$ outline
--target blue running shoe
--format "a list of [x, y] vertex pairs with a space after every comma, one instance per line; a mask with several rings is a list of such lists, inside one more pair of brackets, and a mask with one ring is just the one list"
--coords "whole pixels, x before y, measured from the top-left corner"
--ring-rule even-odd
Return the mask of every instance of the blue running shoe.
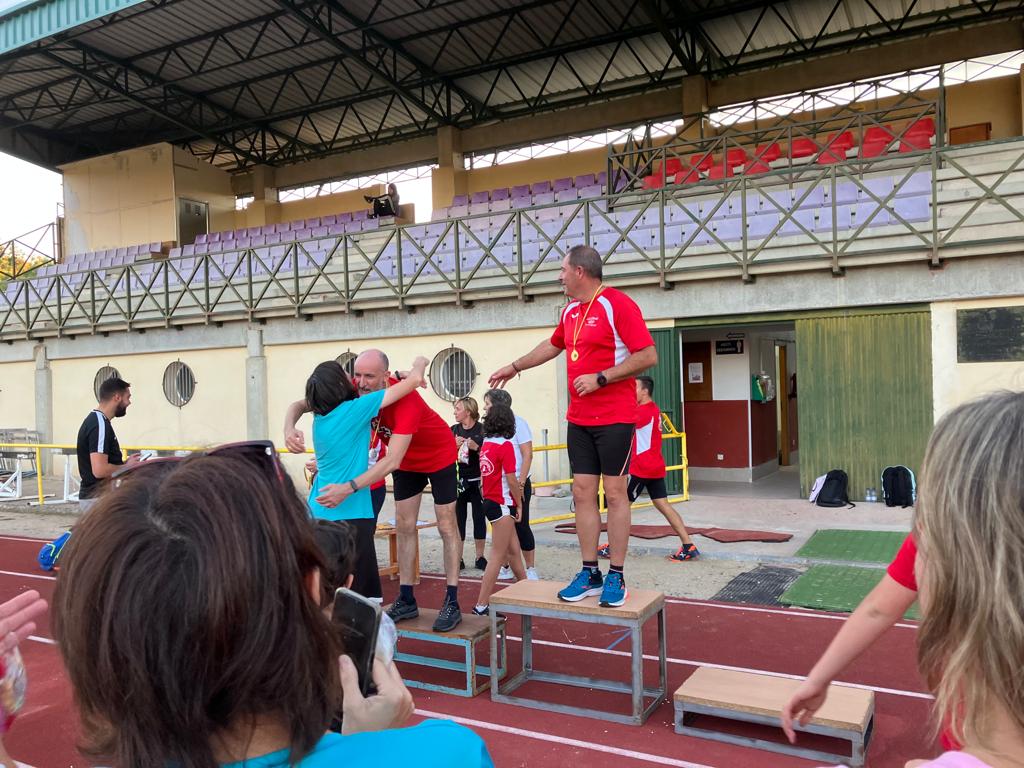
[[622, 605], [628, 596], [628, 591], [625, 586], [623, 578], [621, 574], [616, 572], [609, 572], [604, 581], [603, 591], [601, 591], [600, 606], [605, 607], [617, 607]]
[[600, 571], [592, 571], [588, 568], [583, 568], [574, 578], [572, 582], [565, 588], [558, 592], [558, 596], [562, 601], [576, 602], [593, 595], [598, 595], [602, 593], [603, 581]]

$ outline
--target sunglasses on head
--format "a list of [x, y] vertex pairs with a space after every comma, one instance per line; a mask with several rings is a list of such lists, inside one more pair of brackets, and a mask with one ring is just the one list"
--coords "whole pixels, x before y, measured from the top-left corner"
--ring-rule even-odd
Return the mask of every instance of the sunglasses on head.
[[186, 459], [197, 455], [208, 456], [238, 456], [250, 461], [263, 469], [279, 483], [284, 482], [284, 470], [275, 446], [271, 441], [241, 441], [216, 447], [209, 450], [195, 451], [186, 456], [174, 456], [156, 457], [139, 462], [116, 472], [111, 477], [114, 487], [120, 487], [121, 483], [128, 475], [144, 470], [148, 472], [162, 471], [166, 473]]

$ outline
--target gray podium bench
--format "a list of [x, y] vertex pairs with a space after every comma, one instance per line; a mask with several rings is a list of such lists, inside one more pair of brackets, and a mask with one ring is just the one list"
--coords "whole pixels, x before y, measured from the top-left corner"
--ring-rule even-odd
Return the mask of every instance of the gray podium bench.
[[852, 766], [863, 766], [873, 727], [874, 691], [834, 684], [829, 686], [826, 702], [804, 727], [794, 722], [794, 730], [850, 741], [850, 752], [846, 754], [830, 753], [795, 745], [694, 726], [697, 716], [704, 715], [764, 725], [780, 726], [782, 709], [803, 681], [749, 672], [700, 667], [674, 693], [675, 731], [681, 734], [793, 755], [830, 764], [841, 762]]
[[[628, 598], [622, 606], [614, 608], [601, 607], [596, 596], [572, 604], [558, 599], [557, 592], [566, 585], [562, 582], [524, 580], [493, 594], [490, 600], [492, 659], [496, 651], [496, 629], [500, 614], [522, 616], [522, 670], [503, 681], [494, 672], [491, 681], [491, 697], [493, 701], [629, 724], [641, 725], [667, 697], [666, 625], [664, 594], [651, 590], [630, 590]], [[609, 680], [538, 670], [534, 666], [533, 621], [535, 618], [564, 620], [627, 627], [631, 637], [631, 673], [629, 682]], [[538, 681], [627, 694], [631, 697], [631, 714], [625, 715], [587, 707], [553, 703], [511, 694], [529, 681]], [[657, 686], [644, 687], [642, 630], [646, 622], [652, 618], [657, 621], [659, 670]]]

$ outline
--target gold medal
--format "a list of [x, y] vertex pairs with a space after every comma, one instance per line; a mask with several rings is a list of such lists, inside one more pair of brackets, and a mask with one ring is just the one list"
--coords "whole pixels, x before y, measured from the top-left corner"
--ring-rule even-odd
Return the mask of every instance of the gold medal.
[[572, 341], [573, 343], [573, 349], [570, 355], [570, 359], [574, 362], [578, 361], [579, 355], [577, 350], [578, 344], [578, 339], [582, 328], [585, 323], [591, 307], [598, 296], [603, 290], [603, 284], [600, 284], [591, 299], [581, 317], [577, 319], [574, 329]]
[[571, 354], [570, 356], [572, 361], [574, 362], [578, 360], [579, 359], [579, 355], [578, 351], [574, 349]]

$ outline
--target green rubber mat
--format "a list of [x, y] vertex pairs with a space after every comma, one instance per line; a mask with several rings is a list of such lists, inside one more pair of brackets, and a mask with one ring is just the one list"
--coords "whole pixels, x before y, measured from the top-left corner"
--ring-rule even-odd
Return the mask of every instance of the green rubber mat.
[[[812, 567], [791, 585], [781, 596], [779, 600], [780, 604], [840, 612], [852, 612], [869, 592], [875, 587], [885, 573], [884, 569], [829, 565], [817, 565]], [[918, 608], [916, 602], [906, 614], [906, 618], [919, 619]]]
[[816, 531], [797, 553], [797, 557], [818, 560], [861, 562], [888, 564], [893, 559], [907, 535], [905, 532], [831, 529], [824, 529]]

